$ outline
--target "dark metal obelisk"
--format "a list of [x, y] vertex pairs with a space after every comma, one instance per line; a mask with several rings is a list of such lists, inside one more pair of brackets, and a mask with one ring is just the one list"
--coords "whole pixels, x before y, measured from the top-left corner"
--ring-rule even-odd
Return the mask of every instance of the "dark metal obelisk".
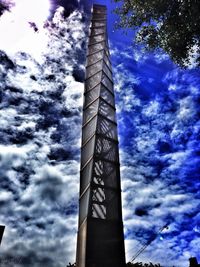
[[6, 226], [0, 225], [0, 246], [1, 244], [1, 240], [2, 242], [3, 235], [5, 228], [5, 227]]
[[77, 257], [76, 261], [77, 267], [125, 267], [125, 259], [124, 240], [122, 216], [121, 195], [118, 143], [115, 105], [111, 65], [109, 57], [109, 52], [106, 25], [106, 6], [94, 5], [91, 24], [91, 30], [89, 39], [86, 72], [83, 115], [82, 140], [80, 183], [80, 196], [79, 219], [79, 224], [77, 248]]

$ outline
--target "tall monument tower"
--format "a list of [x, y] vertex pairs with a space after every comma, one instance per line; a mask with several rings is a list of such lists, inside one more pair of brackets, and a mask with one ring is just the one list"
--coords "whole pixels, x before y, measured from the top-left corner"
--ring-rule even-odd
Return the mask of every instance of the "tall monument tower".
[[109, 53], [106, 24], [106, 7], [101, 5], [94, 5], [91, 23], [91, 28], [88, 46], [84, 99], [83, 116], [81, 159], [80, 186], [79, 223], [77, 249], [77, 257], [76, 261], [77, 267], [125, 267], [125, 257], [123, 227], [122, 217], [121, 194], [118, 143], [115, 105], [111, 64], [109, 57]]

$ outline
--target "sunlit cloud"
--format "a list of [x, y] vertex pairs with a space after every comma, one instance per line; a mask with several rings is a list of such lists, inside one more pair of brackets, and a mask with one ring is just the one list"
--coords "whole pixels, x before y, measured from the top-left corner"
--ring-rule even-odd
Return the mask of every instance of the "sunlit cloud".
[[16, 0], [12, 2], [15, 4], [11, 7], [10, 11], [6, 11], [0, 18], [0, 32], [1, 36], [0, 49], [4, 50], [10, 54], [13, 54], [19, 51], [26, 51], [36, 56], [46, 49], [47, 37], [45, 34], [43, 26], [45, 22], [48, 18], [50, 14], [51, 4], [50, 0]]
[[[7, 53], [0, 51], [0, 83], [2, 91], [0, 93], [1, 122], [0, 137], [0, 205], [1, 209], [0, 224], [6, 225], [6, 228], [1, 249], [1, 267], [43, 266], [60, 267], [65, 266], [69, 261], [74, 262], [75, 258], [76, 243], [78, 196], [78, 186], [80, 162], [81, 116], [81, 109], [83, 101], [83, 85], [84, 71], [83, 67], [85, 54], [86, 26], [87, 22], [83, 22], [83, 13], [75, 10], [67, 19], [63, 15], [63, 8], [57, 8], [53, 21], [49, 21], [46, 30], [48, 38], [47, 42], [48, 46], [43, 55], [43, 61], [39, 64], [35, 59], [33, 51], [23, 50], [25, 46], [20, 47], [22, 51], [11, 57]], [[36, 40], [42, 30], [38, 33], [28, 28]], [[28, 56], [27, 51], [32, 53]]]

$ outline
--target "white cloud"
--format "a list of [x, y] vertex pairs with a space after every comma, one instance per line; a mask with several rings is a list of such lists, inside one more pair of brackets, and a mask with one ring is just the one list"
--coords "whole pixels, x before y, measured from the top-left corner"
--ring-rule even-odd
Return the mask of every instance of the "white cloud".
[[[50, 14], [50, 0], [43, 0], [42, 2], [38, 0], [28, 0], [30, 1], [22, 0], [15, 0], [10, 12], [4, 12], [0, 19], [0, 31], [2, 39], [0, 46], [0, 49], [7, 51], [7, 53], [14, 55], [17, 51], [25, 51], [29, 53], [33, 54], [39, 59], [41, 56], [41, 51], [45, 51], [47, 43], [47, 37], [43, 28], [43, 24], [47, 19]], [[34, 22], [39, 30], [36, 34], [33, 29], [30, 27], [29, 22]]]
[[187, 96], [187, 97], [182, 99], [179, 101], [180, 107], [178, 111], [177, 118], [181, 120], [187, 120], [193, 118], [196, 112], [193, 102], [193, 97], [191, 96]]
[[[83, 68], [85, 51], [83, 47], [86, 39], [85, 23], [82, 22], [82, 12], [75, 11], [69, 18], [64, 19], [59, 9], [56, 14], [57, 17], [53, 25], [50, 21], [45, 31], [48, 47], [42, 57], [39, 65], [35, 58], [35, 54], [30, 50], [31, 56], [23, 52], [12, 56], [12, 63], [5, 53], [1, 55], [4, 60], [0, 62], [3, 70], [1, 84], [3, 91], [1, 105], [2, 111], [0, 115], [1, 124], [0, 135], [1, 144], [0, 149], [0, 156], [1, 175], [0, 184], [2, 195], [0, 222], [6, 225], [6, 233], [2, 243], [1, 256], [2, 267], [20, 266], [44, 266], [59, 267], [75, 261], [76, 235], [78, 219], [77, 212], [79, 183], [81, 123], [81, 112], [83, 93]], [[35, 32], [34, 37], [38, 38]]]

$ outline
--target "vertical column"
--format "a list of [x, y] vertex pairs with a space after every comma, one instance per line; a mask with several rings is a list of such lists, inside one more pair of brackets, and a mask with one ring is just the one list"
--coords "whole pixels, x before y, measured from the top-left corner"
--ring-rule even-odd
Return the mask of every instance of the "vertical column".
[[1, 244], [1, 240], [2, 242], [3, 235], [5, 228], [5, 227], [6, 226], [0, 225], [0, 246]]
[[106, 21], [106, 6], [94, 5], [91, 24], [91, 29], [88, 46], [88, 52], [86, 70], [83, 116], [82, 138], [81, 161], [80, 184], [79, 230], [78, 234], [77, 253], [77, 267], [125, 267], [124, 241], [121, 206], [121, 194], [119, 164], [118, 142], [115, 104], [113, 86], [112, 71], [107, 38]]

